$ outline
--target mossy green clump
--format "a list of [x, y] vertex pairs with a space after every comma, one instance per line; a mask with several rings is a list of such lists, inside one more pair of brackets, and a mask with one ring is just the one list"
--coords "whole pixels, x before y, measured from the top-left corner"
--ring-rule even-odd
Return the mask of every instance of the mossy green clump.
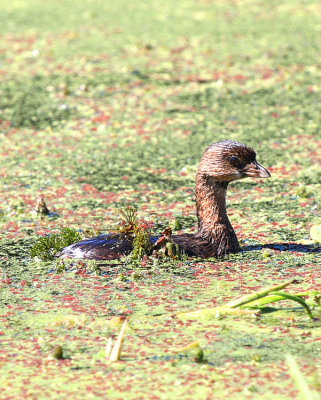
[[60, 250], [64, 247], [68, 246], [76, 242], [81, 240], [81, 236], [77, 230], [70, 228], [64, 228], [59, 232], [53, 234], [49, 236], [40, 237], [34, 245], [31, 250], [31, 256], [40, 258], [43, 261], [49, 261], [54, 259], [54, 255]]
[[57, 360], [61, 360], [64, 359], [63, 353], [63, 349], [61, 345], [57, 345], [54, 349], [52, 353], [52, 357]]
[[151, 245], [150, 239], [150, 235], [148, 231], [145, 227], [140, 227], [135, 234], [135, 237], [133, 241], [133, 249], [131, 254], [131, 258], [136, 259], [141, 259], [145, 256], [146, 256], [150, 255]]

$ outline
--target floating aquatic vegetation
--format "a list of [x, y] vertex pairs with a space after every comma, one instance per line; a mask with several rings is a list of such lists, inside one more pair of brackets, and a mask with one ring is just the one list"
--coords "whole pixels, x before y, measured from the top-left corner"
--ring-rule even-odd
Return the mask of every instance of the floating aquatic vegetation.
[[35, 209], [36, 213], [42, 215], [47, 215], [49, 214], [49, 210], [43, 197], [42, 197], [38, 199], [37, 202]]
[[[129, 206], [119, 211], [122, 218], [119, 228], [119, 232], [132, 240], [133, 244], [133, 249], [129, 257], [133, 260], [141, 260], [146, 257], [163, 258], [170, 258], [176, 260], [183, 260], [185, 255], [180, 252], [178, 245], [171, 239], [172, 232], [172, 228], [170, 227], [165, 228], [161, 233], [160, 237], [154, 243], [150, 240], [152, 235], [151, 230], [151, 224], [147, 222], [138, 220], [138, 210], [132, 206]], [[177, 228], [180, 228], [180, 225], [174, 221], [172, 225]]]
[[[207, 399], [255, 398], [292, 400], [300, 395], [284, 358], [287, 353], [293, 354], [311, 392], [320, 392], [320, 298], [321, 280], [320, 265], [321, 247], [313, 239], [305, 243], [312, 225], [319, 224], [321, 197], [320, 87], [320, 15], [318, 2], [314, 0], [288, 0], [272, 2], [258, 0], [218, 1], [104, 1], [58, 2], [30, 0], [1, 2], [0, 109], [0, 282], [1, 398], [113, 398], [125, 394], [128, 399], [152, 397]], [[238, 235], [243, 252], [220, 260], [190, 259], [184, 263], [165, 257], [97, 263], [102, 273], [88, 273], [88, 265], [61, 263], [61, 274], [55, 273], [53, 261], [30, 260], [30, 249], [37, 239], [72, 226], [91, 236], [112, 230], [117, 204], [136, 204], [141, 220], [153, 220], [152, 232], [159, 236], [174, 218], [182, 222], [184, 231], [192, 233], [197, 222], [193, 197], [194, 178], [200, 155], [208, 144], [227, 138], [254, 146], [274, 178], [259, 185], [251, 180], [232, 184], [227, 201], [231, 223]], [[303, 298], [315, 316], [313, 321], [299, 302], [288, 300], [266, 303], [282, 297], [270, 294], [239, 307], [226, 309], [233, 314], [215, 318], [178, 319], [169, 316], [187, 310], [212, 309], [290, 279], [300, 279], [300, 286], [276, 290]], [[126, 355], [118, 363], [106, 362], [105, 346], [109, 336], [119, 331], [123, 318], [130, 314], [131, 329], [125, 332]], [[51, 212], [52, 204], [59, 218], [36, 216], [34, 199], [43, 195]], [[194, 362], [198, 347], [183, 350], [196, 341], [209, 361], [205, 364]], [[52, 354], [55, 345], [61, 345], [64, 357], [56, 362], [46, 356]], [[110, 326], [109, 319], [114, 317], [116, 326]]]
[[56, 253], [64, 247], [81, 240], [81, 235], [77, 230], [70, 228], [61, 228], [60, 232], [51, 234], [51, 235], [40, 237], [36, 242], [32, 248], [30, 253], [33, 257], [37, 257], [44, 261], [53, 260]]

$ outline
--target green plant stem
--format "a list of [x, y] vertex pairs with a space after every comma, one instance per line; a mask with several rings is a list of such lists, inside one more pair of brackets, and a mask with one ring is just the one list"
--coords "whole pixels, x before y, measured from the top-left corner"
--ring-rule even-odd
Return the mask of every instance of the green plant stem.
[[285, 293], [281, 292], [271, 292], [272, 295], [283, 297], [283, 299], [292, 300], [297, 302], [305, 308], [310, 318], [313, 319], [313, 316], [310, 308], [306, 303], [304, 300], [299, 297]]
[[309, 316], [309, 317], [313, 319], [312, 313], [310, 308], [305, 301], [296, 295], [291, 295], [287, 293], [279, 292], [271, 292], [271, 295], [254, 301], [250, 303], [247, 303], [245, 307], [248, 308], [250, 307], [255, 308], [259, 308], [267, 304], [273, 303], [278, 301], [287, 300], [292, 300], [297, 302], [305, 308]]
[[265, 297], [272, 292], [275, 292], [284, 288], [288, 286], [293, 283], [294, 283], [294, 279], [283, 284], [271, 287], [255, 293], [255, 294], [248, 295], [244, 296], [239, 299], [233, 301], [226, 304], [225, 307], [230, 308], [235, 308], [254, 301], [261, 298]]

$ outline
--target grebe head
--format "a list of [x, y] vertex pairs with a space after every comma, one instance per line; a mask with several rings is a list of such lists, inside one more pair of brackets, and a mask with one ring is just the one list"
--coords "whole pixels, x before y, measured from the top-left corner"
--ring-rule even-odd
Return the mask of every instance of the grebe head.
[[214, 143], [206, 148], [201, 160], [198, 170], [198, 174], [215, 181], [224, 182], [230, 182], [248, 177], [267, 178], [271, 176], [268, 170], [256, 162], [256, 153], [251, 147], [235, 141], [225, 140]]

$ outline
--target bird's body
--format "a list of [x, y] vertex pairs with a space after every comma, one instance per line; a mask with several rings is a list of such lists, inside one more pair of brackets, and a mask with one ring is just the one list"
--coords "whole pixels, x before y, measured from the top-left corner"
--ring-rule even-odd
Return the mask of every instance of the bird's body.
[[[197, 171], [195, 189], [198, 224], [198, 233], [174, 235], [170, 238], [177, 244], [180, 250], [185, 252], [188, 256], [209, 257], [218, 257], [241, 250], [235, 233], [226, 213], [226, 191], [230, 182], [247, 177], [270, 178], [269, 172], [256, 162], [256, 155], [253, 149], [239, 142], [224, 140], [213, 144], [206, 149], [201, 160]], [[119, 234], [102, 235], [81, 241], [64, 248], [57, 256], [68, 258], [105, 259], [116, 259], [131, 252], [132, 248], [132, 242], [127, 236]], [[150, 237], [151, 242], [155, 243], [159, 237]]]

